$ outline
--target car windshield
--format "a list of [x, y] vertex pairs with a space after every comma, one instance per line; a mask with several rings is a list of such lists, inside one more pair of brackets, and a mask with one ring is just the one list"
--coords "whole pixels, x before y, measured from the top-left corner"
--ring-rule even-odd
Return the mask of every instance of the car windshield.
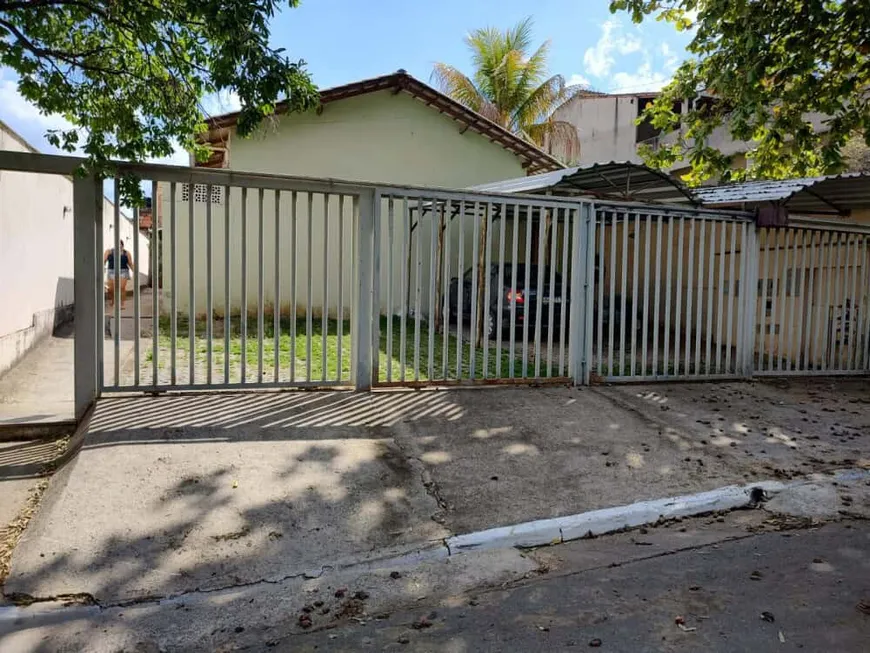
[[[526, 264], [518, 263], [516, 277], [518, 286], [525, 284]], [[534, 264], [529, 267], [529, 273], [530, 283], [533, 287], [537, 283], [540, 266]], [[504, 262], [504, 279], [506, 285], [510, 285], [513, 273], [513, 267], [511, 262]], [[465, 280], [471, 280], [475, 268], [472, 267], [467, 270], [464, 276]], [[545, 281], [548, 283], [552, 272], [550, 267], [544, 267]], [[499, 264], [495, 262], [492, 266], [492, 273], [497, 275], [499, 268]], [[562, 283], [562, 278], [558, 271], [555, 275], [555, 281], [558, 285]]]

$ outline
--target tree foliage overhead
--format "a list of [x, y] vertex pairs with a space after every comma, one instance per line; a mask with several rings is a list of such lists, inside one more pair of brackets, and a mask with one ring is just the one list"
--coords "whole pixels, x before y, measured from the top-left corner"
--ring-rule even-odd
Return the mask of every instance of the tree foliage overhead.
[[[636, 23], [650, 15], [673, 24], [679, 30], [695, 29], [693, 38], [687, 49], [692, 57], [682, 64], [647, 114], [657, 128], [667, 131], [682, 128], [676, 142], [644, 153], [651, 164], [665, 167], [683, 159], [692, 163], [689, 181], [697, 183], [718, 174], [727, 179], [801, 176], [837, 172], [844, 168], [842, 149], [846, 141], [859, 136], [870, 145], [870, 7], [867, 0], [611, 0], [610, 11], [628, 10]], [[749, 170], [730, 171], [730, 158], [708, 147], [708, 138], [718, 126], [727, 129], [733, 139], [751, 142]], [[713, 102], [699, 103], [682, 118], [673, 110], [675, 102], [704, 93], [711, 95]]]
[[547, 59], [550, 44], [548, 40], [532, 52], [532, 20], [528, 17], [514, 27], [504, 31], [491, 27], [474, 30], [464, 39], [472, 54], [474, 73], [470, 78], [453, 66], [442, 63], [435, 63], [432, 78], [444, 93], [499, 125], [540, 146], [546, 143], [558, 146], [571, 159], [579, 155], [579, 141], [576, 129], [571, 124], [553, 119], [553, 112], [577, 91], [567, 85], [562, 75], [547, 76]]
[[[245, 136], [267, 115], [273, 112], [277, 98], [288, 99], [290, 111], [308, 108], [317, 102], [317, 93], [301, 62], [290, 62], [281, 50], [269, 46], [269, 21], [281, 5], [297, 6], [297, 0], [0, 0], [0, 65], [11, 67], [19, 76], [19, 93], [45, 114], [62, 114], [74, 127], [48, 133], [49, 142], [70, 152], [82, 148], [95, 171], [108, 171], [110, 159], [137, 161], [171, 155], [177, 143], [200, 158], [208, 154], [196, 143], [196, 134], [205, 130], [202, 99], [214, 93], [237, 93], [241, 106], [237, 132]], [[133, 191], [133, 179], [125, 190]]]

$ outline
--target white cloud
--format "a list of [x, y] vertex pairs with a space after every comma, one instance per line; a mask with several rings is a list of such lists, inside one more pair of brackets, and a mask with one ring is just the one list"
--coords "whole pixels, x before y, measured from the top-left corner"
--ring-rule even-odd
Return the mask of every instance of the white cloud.
[[658, 91], [670, 81], [670, 77], [661, 71], [654, 71], [648, 58], [635, 72], [617, 72], [612, 77], [612, 86], [608, 91], [618, 93], [647, 92]]
[[615, 53], [626, 55], [641, 51], [643, 46], [640, 38], [634, 34], [626, 34], [619, 20], [609, 20], [601, 25], [602, 34], [596, 44], [585, 51], [583, 60], [586, 72], [597, 77], [602, 77], [608, 74], [615, 63]]
[[584, 76], [580, 74], [572, 74], [567, 81], [567, 86], [591, 86], [590, 80]]
[[670, 72], [674, 72], [680, 64], [680, 58], [667, 42], [663, 42], [660, 48], [661, 53], [664, 58], [664, 68]]

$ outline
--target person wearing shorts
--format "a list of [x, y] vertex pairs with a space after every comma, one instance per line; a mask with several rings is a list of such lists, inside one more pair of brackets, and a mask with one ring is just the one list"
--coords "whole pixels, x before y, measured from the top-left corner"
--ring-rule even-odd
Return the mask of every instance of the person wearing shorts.
[[[123, 239], [120, 243], [120, 264], [118, 274], [120, 297], [120, 309], [124, 309], [126, 298], [126, 291], [128, 283], [131, 278], [131, 271], [135, 271], [133, 259], [130, 254], [124, 247]], [[110, 248], [105, 251], [104, 256], [104, 263], [106, 266], [106, 275], [107, 289], [109, 300], [109, 307], [114, 308], [115, 286], [115, 248]]]

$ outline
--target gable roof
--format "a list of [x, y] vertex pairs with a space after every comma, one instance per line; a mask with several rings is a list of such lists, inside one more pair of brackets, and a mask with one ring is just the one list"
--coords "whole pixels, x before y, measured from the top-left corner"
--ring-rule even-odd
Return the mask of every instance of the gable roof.
[[692, 193], [703, 205], [710, 206], [743, 205], [756, 205], [770, 202], [782, 205], [793, 212], [847, 214], [853, 209], [870, 208], [870, 173], [855, 172], [837, 175], [779, 180], [755, 181], [717, 186], [695, 188]]
[[[324, 104], [379, 91], [390, 90], [397, 94], [403, 92], [463, 125], [463, 131], [470, 129], [498, 144], [523, 160], [523, 166], [532, 174], [563, 169], [564, 165], [551, 155], [437, 90], [413, 77], [402, 69], [395, 73], [322, 90], [320, 94], [320, 102]], [[221, 131], [233, 127], [237, 122], [239, 111], [209, 118], [206, 122], [209, 128], [209, 142], [215, 144], [222, 142]], [[276, 113], [287, 112], [287, 102], [279, 102], [276, 106]], [[214, 157], [206, 165], [212, 165]]]

